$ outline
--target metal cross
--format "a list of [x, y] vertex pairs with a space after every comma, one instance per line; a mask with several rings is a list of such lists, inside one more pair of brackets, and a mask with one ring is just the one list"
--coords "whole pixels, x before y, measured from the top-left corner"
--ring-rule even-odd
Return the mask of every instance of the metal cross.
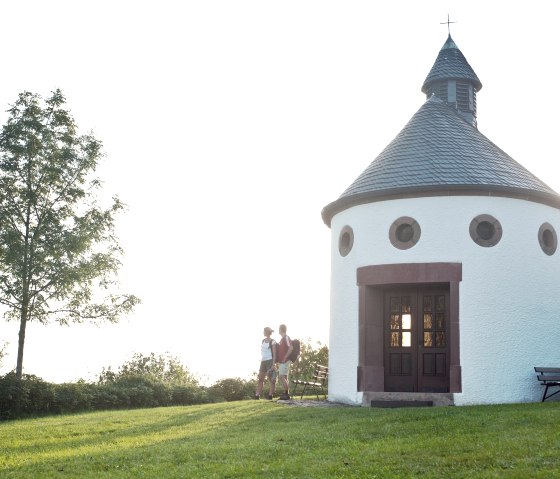
[[450, 21], [449, 18], [449, 14], [447, 15], [448, 17], [447, 22], [442, 22], [439, 24], [447, 24], [448, 28], [448, 34], [450, 34], [450, 26], [448, 26], [452, 23], [457, 23], [453, 21]]

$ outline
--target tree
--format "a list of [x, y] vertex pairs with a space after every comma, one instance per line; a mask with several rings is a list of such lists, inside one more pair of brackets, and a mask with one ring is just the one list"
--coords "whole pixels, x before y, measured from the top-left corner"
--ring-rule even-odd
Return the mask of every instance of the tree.
[[299, 359], [292, 367], [291, 374], [296, 378], [303, 378], [310, 379], [313, 375], [315, 364], [320, 364], [328, 367], [328, 355], [329, 351], [327, 346], [318, 341], [317, 340], [313, 346], [312, 341], [309, 337], [306, 341], [301, 340], [301, 353]]
[[182, 364], [179, 359], [167, 353], [157, 355], [153, 352], [146, 356], [141, 353], [134, 353], [131, 359], [123, 364], [116, 373], [112, 371], [111, 367], [103, 368], [99, 378], [99, 383], [104, 384], [130, 378], [141, 377], [153, 380], [160, 383], [175, 385], [198, 385], [198, 380], [196, 376], [189, 371], [187, 367]]
[[26, 325], [30, 320], [45, 324], [53, 320], [63, 324], [88, 320], [117, 322], [120, 315], [131, 311], [139, 301], [134, 295], [109, 293], [116, 287], [116, 277], [122, 252], [114, 233], [115, 217], [125, 207], [115, 195], [106, 207], [100, 206], [97, 196], [101, 183], [93, 174], [102, 155], [100, 142], [91, 135], [78, 135], [75, 122], [69, 111], [65, 109], [65, 98], [59, 89], [44, 101], [38, 94], [23, 91], [8, 111], [9, 117], [0, 134], [0, 303], [7, 307], [5, 318], [20, 321], [16, 377], [22, 377]]

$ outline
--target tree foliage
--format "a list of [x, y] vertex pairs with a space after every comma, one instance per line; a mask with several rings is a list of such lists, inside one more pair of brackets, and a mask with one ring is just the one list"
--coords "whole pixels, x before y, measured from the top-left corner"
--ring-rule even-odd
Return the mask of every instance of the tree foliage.
[[157, 382], [172, 385], [198, 385], [198, 379], [176, 357], [166, 354], [161, 354], [157, 355], [153, 352], [146, 356], [140, 353], [135, 353], [130, 360], [124, 363], [117, 371], [112, 371], [111, 367], [103, 368], [99, 378], [99, 383], [107, 383], [130, 380], [141, 377], [147, 379]]
[[329, 351], [327, 346], [318, 341], [314, 342], [309, 338], [306, 340], [301, 342], [301, 352], [299, 360], [292, 366], [290, 374], [295, 378], [303, 378], [310, 379], [313, 375], [315, 364], [320, 364], [328, 367], [328, 355]]
[[97, 194], [101, 182], [93, 176], [101, 156], [101, 143], [90, 134], [79, 135], [73, 118], [65, 106], [65, 98], [58, 89], [44, 101], [39, 95], [28, 92], [21, 93], [15, 103], [8, 111], [9, 117], [0, 134], [0, 303], [7, 307], [6, 318], [19, 320], [20, 324], [16, 375], [21, 379], [26, 325], [30, 320], [46, 323], [52, 320], [65, 324], [87, 320], [105, 320], [116, 322], [121, 314], [130, 312], [139, 301], [134, 295], [115, 294], [116, 278], [122, 252], [114, 233], [115, 217], [125, 206], [115, 196], [105, 208], [99, 204]]

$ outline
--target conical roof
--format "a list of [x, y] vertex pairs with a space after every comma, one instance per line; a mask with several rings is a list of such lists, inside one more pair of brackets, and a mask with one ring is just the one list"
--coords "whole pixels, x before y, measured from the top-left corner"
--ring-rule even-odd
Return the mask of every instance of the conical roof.
[[321, 213], [324, 221], [328, 226], [335, 214], [355, 205], [394, 198], [420, 197], [446, 195], [476, 195], [513, 197], [548, 204], [560, 209], [560, 196], [488, 139], [439, 98], [433, 96], [428, 99], [396, 137], [337, 200], [326, 206]]
[[453, 79], [458, 80], [465, 80], [472, 83], [476, 91], [481, 89], [482, 85], [476, 74], [466, 59], [453, 40], [450, 34], [441, 49], [432, 68], [427, 76], [421, 89], [423, 93], [427, 93], [429, 85], [434, 82]]

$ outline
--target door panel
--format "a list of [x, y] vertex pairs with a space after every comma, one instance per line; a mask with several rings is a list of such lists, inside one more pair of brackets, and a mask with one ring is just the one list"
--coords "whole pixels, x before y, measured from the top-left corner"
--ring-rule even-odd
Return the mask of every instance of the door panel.
[[449, 292], [441, 289], [418, 290], [418, 306], [421, 311], [421, 319], [419, 319], [418, 329], [420, 336], [418, 344], [422, 367], [418, 375], [418, 392], [449, 392], [448, 358], [449, 310]]
[[394, 290], [386, 290], [384, 301], [384, 339], [385, 391], [430, 392], [449, 392], [449, 293], [448, 288], [425, 287]]
[[400, 290], [385, 293], [384, 308], [384, 337], [385, 351], [384, 355], [385, 367], [385, 391], [414, 391], [416, 386], [417, 356], [414, 334], [416, 329], [414, 323], [417, 316], [416, 290]]

